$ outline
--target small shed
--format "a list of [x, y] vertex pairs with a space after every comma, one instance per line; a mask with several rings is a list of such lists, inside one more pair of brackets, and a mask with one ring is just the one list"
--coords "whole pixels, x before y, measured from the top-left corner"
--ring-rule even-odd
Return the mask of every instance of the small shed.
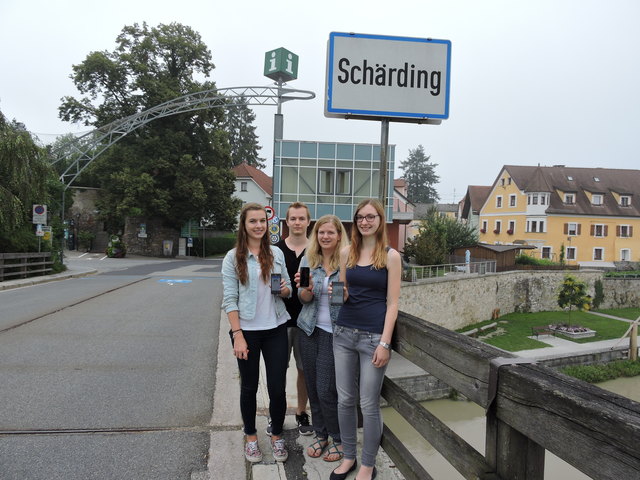
[[470, 252], [471, 261], [479, 261], [496, 260], [496, 272], [511, 270], [515, 269], [515, 260], [522, 250], [534, 249], [538, 247], [530, 245], [523, 245], [519, 244], [515, 245], [489, 244], [480, 243], [472, 246], [461, 247], [454, 249], [453, 255], [464, 258], [466, 251], [469, 250]]

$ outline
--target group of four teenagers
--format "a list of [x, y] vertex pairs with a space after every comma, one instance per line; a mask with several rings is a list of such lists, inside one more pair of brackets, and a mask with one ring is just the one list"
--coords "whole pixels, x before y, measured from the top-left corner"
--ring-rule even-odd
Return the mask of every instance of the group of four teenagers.
[[[231, 339], [241, 378], [240, 405], [246, 439], [244, 451], [246, 459], [255, 463], [262, 459], [256, 428], [256, 396], [258, 387], [260, 354], [264, 360], [268, 390], [270, 423], [268, 429], [275, 461], [286, 461], [288, 454], [282, 434], [286, 408], [286, 372], [292, 347], [298, 371], [298, 401], [296, 416], [300, 433], [310, 433], [305, 408], [309, 398], [315, 441], [306, 449], [309, 457], [322, 457], [326, 461], [343, 461], [331, 474], [330, 480], [342, 480], [357, 468], [357, 450], [358, 402], [362, 411], [363, 433], [361, 463], [356, 480], [368, 480], [376, 477], [375, 461], [382, 433], [382, 418], [379, 403], [382, 383], [390, 355], [390, 345], [397, 316], [400, 291], [401, 261], [399, 253], [389, 247], [384, 209], [378, 200], [366, 199], [355, 210], [349, 242], [343, 223], [334, 215], [325, 215], [316, 221], [309, 239], [305, 235], [311, 219], [308, 208], [302, 203], [293, 203], [285, 213], [290, 235], [273, 247], [269, 242], [267, 214], [263, 206], [255, 203], [246, 204], [241, 212], [236, 245], [225, 257], [222, 268], [224, 292], [223, 307], [229, 318]], [[280, 288], [271, 289], [272, 274], [280, 275]], [[337, 285], [343, 285], [341, 302], [333, 300], [338, 295]], [[306, 267], [309, 271], [308, 282], [301, 282], [301, 271], [306, 273]]]

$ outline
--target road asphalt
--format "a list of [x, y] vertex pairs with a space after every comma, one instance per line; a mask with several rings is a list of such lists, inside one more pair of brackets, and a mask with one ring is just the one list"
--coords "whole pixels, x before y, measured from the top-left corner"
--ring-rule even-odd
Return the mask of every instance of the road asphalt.
[[[285, 422], [285, 436], [290, 456], [288, 461], [283, 464], [274, 461], [271, 452], [269, 437], [264, 433], [268, 423], [268, 400], [264, 371], [262, 367], [258, 397], [258, 430], [259, 442], [263, 455], [263, 462], [250, 464], [244, 460], [242, 426], [238, 397], [234, 395], [214, 395], [214, 405], [210, 422], [211, 438], [208, 465], [208, 472], [194, 474], [190, 480], [246, 479], [261, 480], [327, 480], [337, 464], [310, 458], [303, 453], [314, 440], [313, 436], [298, 436], [293, 407], [296, 403], [295, 369], [289, 369], [287, 381], [287, 400], [290, 407]], [[624, 341], [610, 340], [581, 344], [548, 335], [540, 335], [539, 340], [549, 344], [549, 348], [514, 352], [516, 356], [540, 359], [546, 359], [569, 354], [608, 349], [624, 345]], [[237, 366], [228, 337], [228, 326], [225, 313], [221, 312], [217, 365], [215, 385], [227, 385], [239, 382]], [[36, 285], [42, 283], [86, 276], [98, 273], [94, 268], [71, 262], [67, 271], [57, 274], [0, 282], [0, 290]], [[412, 376], [423, 371], [395, 353], [386, 373], [392, 377]], [[403, 480], [404, 478], [381, 448], [377, 462], [378, 480]]]

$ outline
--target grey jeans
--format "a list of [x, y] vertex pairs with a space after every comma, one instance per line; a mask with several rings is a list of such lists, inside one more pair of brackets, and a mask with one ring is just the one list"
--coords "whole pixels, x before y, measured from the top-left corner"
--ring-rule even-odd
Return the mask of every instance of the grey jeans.
[[373, 354], [379, 343], [382, 335], [350, 328], [335, 326], [333, 341], [338, 399], [338, 416], [342, 443], [345, 458], [355, 459], [357, 455], [357, 412], [356, 408], [359, 396], [363, 419], [363, 443], [361, 464], [368, 467], [374, 466], [381, 439], [383, 423], [380, 406], [380, 395], [386, 367], [376, 368], [372, 363]]

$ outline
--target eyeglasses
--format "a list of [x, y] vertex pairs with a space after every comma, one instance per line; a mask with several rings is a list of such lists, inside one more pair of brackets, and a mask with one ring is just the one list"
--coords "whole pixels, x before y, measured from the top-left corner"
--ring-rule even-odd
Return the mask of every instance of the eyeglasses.
[[369, 214], [364, 216], [358, 215], [356, 215], [355, 218], [356, 223], [361, 223], [365, 218], [368, 223], [369, 223], [373, 222], [375, 218], [380, 216], [381, 215], [377, 215]]

